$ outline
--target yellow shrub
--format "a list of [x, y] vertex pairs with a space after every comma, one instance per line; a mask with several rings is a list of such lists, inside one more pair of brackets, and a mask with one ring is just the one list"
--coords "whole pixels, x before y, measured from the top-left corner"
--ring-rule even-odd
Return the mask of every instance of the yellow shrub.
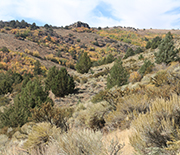
[[40, 56], [38, 51], [33, 51], [33, 56], [37, 57], [41, 57]]
[[129, 78], [128, 81], [132, 83], [139, 82], [141, 79], [142, 78], [141, 74], [140, 74], [136, 71], [131, 73]]
[[23, 51], [28, 54], [31, 54], [32, 56], [32, 52], [30, 50], [26, 49]]

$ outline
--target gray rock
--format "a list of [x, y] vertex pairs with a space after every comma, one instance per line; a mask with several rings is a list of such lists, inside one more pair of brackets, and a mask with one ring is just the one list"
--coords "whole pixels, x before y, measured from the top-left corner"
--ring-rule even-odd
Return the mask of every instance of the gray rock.
[[174, 69], [171, 73], [171, 75], [176, 76], [174, 77], [180, 78], [180, 67], [178, 65], [178, 67]]
[[128, 86], [129, 85], [125, 85], [121, 86], [121, 91], [124, 91]]
[[135, 89], [140, 88], [140, 82], [136, 82], [136, 83], [129, 85], [128, 88], [132, 90]]
[[11, 128], [8, 128], [7, 133], [11, 133], [9, 132], [13, 131], [13, 128], [9, 127]]
[[31, 122], [24, 124], [21, 128], [22, 133], [27, 134], [31, 133], [32, 129], [33, 126], [36, 125], [34, 122]]
[[17, 144], [18, 146], [22, 146], [27, 139], [28, 137], [28, 135], [20, 133], [20, 131], [18, 131], [14, 133], [11, 139], [10, 143], [13, 145], [13, 144]]
[[90, 26], [86, 23], [84, 23], [80, 21], [77, 22], [69, 26], [70, 28], [74, 28], [75, 26], [75, 28], [80, 27], [84, 27], [90, 29]]
[[7, 107], [5, 106], [1, 106], [0, 108], [0, 112], [4, 112], [4, 109]]

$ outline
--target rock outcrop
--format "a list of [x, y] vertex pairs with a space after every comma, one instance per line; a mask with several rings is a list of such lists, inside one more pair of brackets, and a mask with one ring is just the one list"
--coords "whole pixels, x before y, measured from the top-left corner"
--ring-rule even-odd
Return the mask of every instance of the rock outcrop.
[[69, 28], [73, 28], [84, 27], [90, 29], [90, 26], [86, 23], [84, 23], [80, 21], [77, 22], [69, 26]]

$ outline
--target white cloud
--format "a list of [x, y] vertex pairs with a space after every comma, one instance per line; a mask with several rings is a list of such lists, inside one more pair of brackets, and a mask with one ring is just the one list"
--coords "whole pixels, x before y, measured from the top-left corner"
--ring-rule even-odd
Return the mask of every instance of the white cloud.
[[[98, 27], [99, 26], [103, 27], [108, 26], [115, 26], [119, 25], [124, 26], [130, 26], [140, 28], [179, 28], [172, 24], [177, 22], [180, 17], [180, 14], [172, 15], [174, 14], [164, 14], [168, 11], [180, 6], [180, 1], [174, 0], [125, 0], [127, 1], [121, 0], [61, 0], [50, 0], [52, 1], [46, 0], [7, 0], [0, 2], [0, 19], [5, 20], [10, 20], [18, 18], [19, 19], [32, 19], [41, 23], [46, 23], [59, 26], [64, 25], [62, 26], [68, 25], [72, 23], [77, 21], [81, 21], [86, 22], [90, 24], [90, 26], [94, 26]], [[91, 12], [96, 6], [102, 2], [102, 1], [108, 4], [112, 10], [112, 14], [118, 19], [122, 19], [119, 21], [113, 18], [102, 16], [98, 17]]]

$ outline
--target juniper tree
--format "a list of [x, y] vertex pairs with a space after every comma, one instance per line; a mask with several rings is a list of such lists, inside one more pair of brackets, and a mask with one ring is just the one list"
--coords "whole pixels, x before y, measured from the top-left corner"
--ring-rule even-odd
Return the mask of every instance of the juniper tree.
[[177, 61], [179, 60], [179, 56], [177, 55], [179, 51], [178, 49], [173, 49], [175, 48], [174, 46], [173, 37], [171, 33], [169, 31], [166, 35], [166, 36], [161, 42], [159, 46], [159, 50], [156, 54], [155, 52], [155, 61], [158, 65], [159, 64], [163, 62], [167, 64], [168, 64], [173, 61]]
[[88, 52], [84, 52], [80, 57], [77, 63], [76, 62], [76, 67], [75, 67], [77, 71], [78, 72], [84, 74], [84, 73], [88, 73], [89, 69], [91, 68], [92, 64], [91, 60], [87, 53]]
[[65, 95], [68, 95], [69, 93], [73, 93], [75, 85], [74, 82], [73, 77], [72, 77], [68, 74], [66, 69], [65, 68], [61, 68], [61, 69], [58, 73], [53, 79], [51, 87], [52, 92], [57, 96], [62, 97]]
[[154, 67], [154, 64], [149, 60], [145, 59], [144, 64], [140, 67], [139, 72], [142, 76], [143, 75], [147, 73], [150, 73], [151, 72], [153, 67]]
[[139, 46], [135, 51], [135, 54], [138, 54], [144, 52]]
[[131, 48], [129, 48], [126, 53], [123, 59], [125, 59], [131, 56], [135, 55], [135, 53], [133, 49]]
[[151, 47], [151, 42], [149, 40], [146, 45], [146, 49], [150, 49]]
[[61, 68], [61, 70], [58, 70], [55, 66], [51, 68], [48, 73], [47, 78], [45, 81], [45, 87], [48, 92], [48, 90], [52, 90], [52, 91], [56, 96], [63, 97], [65, 95], [69, 95], [67, 94], [72, 93], [74, 92], [75, 84], [73, 79], [74, 78], [70, 76], [65, 68]]
[[112, 67], [110, 71], [110, 75], [108, 75], [107, 80], [107, 88], [111, 88], [116, 85], [119, 86], [121, 86], [127, 83], [127, 78], [128, 80], [129, 75], [125, 68], [123, 67], [121, 59], [122, 58], [118, 58], [118, 59], [115, 63], [113, 67]]
[[113, 55], [111, 54], [109, 54], [106, 59], [105, 63], [107, 64], [113, 62], [115, 60]]
[[34, 75], [40, 75], [42, 73], [42, 69], [40, 68], [41, 66], [40, 62], [38, 61], [40, 60], [37, 60], [34, 65]]

